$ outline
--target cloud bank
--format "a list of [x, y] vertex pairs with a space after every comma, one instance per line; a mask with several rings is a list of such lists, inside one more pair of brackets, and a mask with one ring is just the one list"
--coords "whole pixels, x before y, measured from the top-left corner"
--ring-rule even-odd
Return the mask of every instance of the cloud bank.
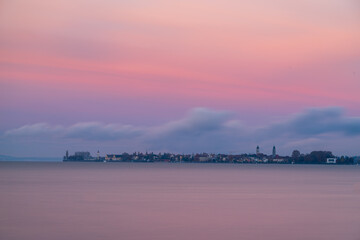
[[[118, 124], [106, 124], [98, 122], [82, 122], [69, 126], [53, 125], [45, 123], [40, 123], [27, 125], [5, 131], [1, 137], [1, 142], [14, 145], [18, 144], [20, 149], [25, 140], [32, 140], [43, 141], [46, 146], [47, 139], [52, 139], [50, 145], [58, 143], [66, 149], [66, 143], [82, 143], [84, 147], [89, 146], [102, 146], [109, 151], [105, 145], [113, 146], [112, 152], [135, 151], [143, 151], [147, 149], [153, 151], [198, 152], [253, 152], [256, 145], [264, 146], [264, 149], [271, 148], [274, 144], [286, 154], [294, 148], [311, 151], [316, 147], [321, 149], [325, 148], [336, 151], [344, 151], [348, 154], [357, 154], [351, 148], [360, 138], [360, 118], [346, 116], [342, 108], [334, 107], [328, 108], [312, 108], [291, 116], [280, 122], [270, 123], [266, 126], [256, 127], [250, 127], [243, 124], [230, 112], [213, 110], [205, 108], [196, 108], [192, 110], [182, 119], [165, 123], [161, 125], [148, 127]], [[349, 149], [343, 144], [347, 144]], [[5, 148], [0, 150], [4, 152]]]
[[265, 130], [270, 133], [281, 133], [282, 135], [305, 136], [314, 136], [323, 134], [334, 133], [340, 133], [344, 135], [351, 136], [355, 136], [360, 135], [360, 117], [346, 117], [342, 108], [334, 107], [329, 108], [315, 108], [309, 109], [302, 113], [298, 114], [294, 116], [289, 120], [281, 123], [269, 125]]

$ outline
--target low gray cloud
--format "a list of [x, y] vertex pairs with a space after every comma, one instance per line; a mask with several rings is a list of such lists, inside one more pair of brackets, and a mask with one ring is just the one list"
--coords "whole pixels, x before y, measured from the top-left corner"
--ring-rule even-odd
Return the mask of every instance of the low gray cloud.
[[34, 124], [31, 124], [22, 126], [18, 128], [12, 129], [5, 132], [4, 135], [6, 137], [12, 137], [10, 136], [17, 137], [15, 136], [22, 137], [41, 137], [48, 136], [56, 134], [61, 134], [64, 130], [65, 128], [61, 126], [55, 126], [45, 123], [38, 123]]
[[301, 113], [295, 115], [286, 121], [280, 123], [276, 123], [270, 124], [267, 127], [260, 129], [262, 133], [259, 134], [265, 137], [272, 135], [283, 136], [304, 137], [308, 137], [325, 134], [334, 133], [338, 133], [349, 136], [353, 136], [360, 135], [360, 117], [346, 117], [342, 108], [336, 107], [329, 107], [327, 108], [314, 108], [308, 109]]
[[173, 136], [190, 138], [206, 134], [210, 134], [216, 132], [224, 130], [224, 129], [232, 114], [232, 113], [224, 111], [216, 111], [204, 108], [197, 108], [192, 110], [183, 118], [179, 120], [170, 122], [163, 125], [154, 127], [150, 129], [149, 133], [155, 137], [160, 138], [172, 137]]
[[150, 144], [151, 148], [166, 150], [174, 150], [180, 152], [184, 151], [188, 152], [209, 151], [214, 151], [219, 148], [223, 149], [227, 145], [233, 144], [229, 141], [234, 138], [238, 133], [239, 129], [238, 125], [235, 126], [234, 121], [230, 118], [234, 115], [230, 112], [224, 111], [217, 111], [204, 108], [196, 108], [191, 111], [182, 119], [164, 124], [165, 125], [150, 128], [144, 139]]
[[113, 124], [104, 124], [96, 122], [87, 122], [85, 123], [79, 123], [71, 126], [66, 129], [64, 136], [70, 138], [75, 138], [89, 140], [95, 140], [99, 141], [104, 140], [115, 140], [127, 138], [132, 138], [143, 135], [144, 131], [142, 128], [129, 125]]
[[90, 141], [105, 145], [116, 144], [131, 149], [114, 149], [113, 152], [132, 151], [137, 150], [142, 151], [146, 149], [154, 151], [195, 152], [253, 152], [256, 145], [260, 145], [269, 150], [274, 144], [287, 151], [295, 148], [312, 149], [310, 147], [347, 149], [341, 144], [346, 141], [350, 148], [360, 137], [360, 118], [345, 116], [343, 108], [333, 107], [330, 108], [312, 108], [291, 116], [282, 122], [270, 123], [264, 127], [246, 126], [234, 117], [233, 113], [226, 111], [220, 111], [203, 108], [197, 108], [190, 111], [184, 118], [155, 126], [145, 127], [120, 124], [107, 124], [96, 122], [88, 122], [78, 123], [70, 126], [52, 125], [45, 123], [39, 123], [8, 130], [1, 137], [3, 143], [10, 139], [12, 144], [16, 144], [16, 139], [43, 139], [45, 142], [47, 138], [57, 139], [64, 144], [72, 139], [86, 143]]
[[135, 127], [130, 125], [112, 124], [105, 124], [97, 122], [82, 122], [84, 123], [79, 123], [66, 127], [58, 125], [54, 126], [46, 123], [39, 123], [30, 125], [26, 125], [18, 128], [9, 130], [4, 133], [4, 137], [45, 137], [70, 138], [88, 140], [102, 141], [107, 140], [117, 140], [127, 138], [131, 138], [136, 137], [142, 135], [144, 131], [139, 127]]

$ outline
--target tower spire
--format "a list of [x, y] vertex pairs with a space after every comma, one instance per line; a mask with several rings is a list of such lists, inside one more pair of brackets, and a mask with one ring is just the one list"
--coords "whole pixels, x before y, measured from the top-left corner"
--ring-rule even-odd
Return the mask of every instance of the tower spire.
[[276, 148], [277, 147], [273, 146], [272, 155], [273, 158], [275, 158], [276, 154]]

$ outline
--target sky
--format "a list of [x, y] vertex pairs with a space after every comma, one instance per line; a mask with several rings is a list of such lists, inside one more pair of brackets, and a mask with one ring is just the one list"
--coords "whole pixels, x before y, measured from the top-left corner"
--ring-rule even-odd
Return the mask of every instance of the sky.
[[63, 156], [66, 150], [73, 151], [87, 150], [94, 153], [98, 150], [103, 154], [142, 151], [190, 153], [194, 152], [253, 153], [258, 144], [262, 152], [270, 154], [274, 144], [280, 154], [289, 155], [295, 148], [304, 153], [316, 150], [329, 150], [338, 155], [360, 155], [360, 2], [356, 0], [254, 0], [250, 1], [220, 0], [175, 1], [152, 0], [51, 0], [0, 0], [0, 155], [25, 156]]

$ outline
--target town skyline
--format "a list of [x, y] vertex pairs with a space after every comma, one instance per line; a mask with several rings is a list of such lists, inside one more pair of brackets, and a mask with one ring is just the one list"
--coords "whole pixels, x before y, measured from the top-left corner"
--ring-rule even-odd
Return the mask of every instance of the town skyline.
[[78, 151], [71, 155], [67, 150], [63, 158], [63, 162], [151, 162], [198, 163], [243, 163], [252, 164], [256, 163], [267, 164], [347, 164], [349, 165], [358, 164], [360, 160], [360, 156], [349, 157], [349, 156], [334, 156], [331, 151], [313, 151], [310, 153], [302, 153], [295, 149], [290, 156], [282, 156], [276, 153], [276, 149], [274, 145], [273, 148], [272, 153], [268, 155], [261, 152], [259, 146], [256, 146], [256, 154], [239, 153], [241, 154], [233, 153], [226, 154], [222, 153], [193, 153], [189, 154], [181, 153], [183, 154], [167, 152], [160, 153], [146, 152], [136, 152], [130, 153], [126, 152], [120, 153], [105, 154], [105, 156], [101, 155], [99, 151], [97, 151], [96, 156], [92, 156], [90, 152], [86, 151]]

